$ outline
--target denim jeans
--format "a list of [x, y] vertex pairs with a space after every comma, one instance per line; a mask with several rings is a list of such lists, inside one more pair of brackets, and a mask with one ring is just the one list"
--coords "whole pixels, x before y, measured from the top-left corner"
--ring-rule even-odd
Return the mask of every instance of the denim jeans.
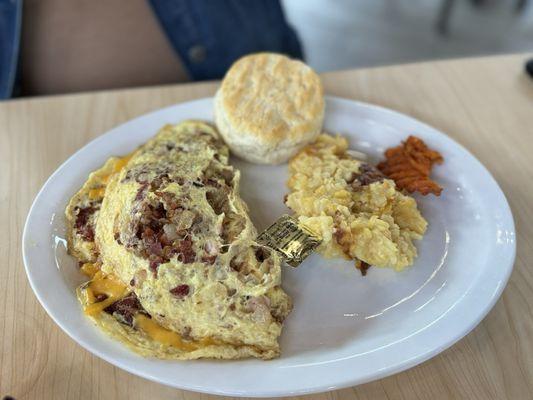
[[12, 94], [15, 83], [17, 68], [18, 53], [20, 40], [20, 32], [22, 8], [22, 0], [0, 0], [0, 99], [9, 98]]

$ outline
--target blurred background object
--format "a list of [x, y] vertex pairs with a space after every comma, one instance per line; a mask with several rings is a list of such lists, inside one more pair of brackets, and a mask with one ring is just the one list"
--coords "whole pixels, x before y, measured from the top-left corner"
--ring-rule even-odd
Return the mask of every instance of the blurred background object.
[[358, 67], [365, 67], [437, 59], [529, 51], [533, 50], [533, 8], [528, 0], [338, 0], [334, 1], [314, 0], [282, 0], [288, 20], [297, 31], [302, 42], [308, 63], [319, 72]]
[[15, 96], [30, 96], [175, 83], [191, 80], [220, 79], [233, 61], [246, 54], [261, 51], [278, 52], [304, 59], [319, 72], [445, 58], [529, 51], [533, 50], [533, 12], [528, 0], [198, 0], [0, 0], [0, 99]]

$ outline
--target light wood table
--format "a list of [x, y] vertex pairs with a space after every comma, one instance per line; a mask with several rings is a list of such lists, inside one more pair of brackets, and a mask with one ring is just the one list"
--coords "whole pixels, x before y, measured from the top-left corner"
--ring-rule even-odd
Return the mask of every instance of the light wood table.
[[[382, 105], [410, 115], [436, 127], [467, 147], [494, 175], [510, 202], [517, 226], [518, 253], [514, 271], [503, 296], [481, 324], [461, 341], [435, 358], [407, 371], [385, 379], [356, 387], [307, 397], [317, 399], [533, 399], [533, 218], [533, 81], [524, 74], [525, 54], [336, 72], [323, 75], [326, 93]], [[21, 258], [21, 235], [26, 215], [35, 195], [48, 176], [70, 155], [89, 141], [118, 124], [151, 110], [179, 102], [212, 95], [218, 83], [202, 83], [10, 101], [0, 104], [0, 396], [10, 395], [18, 399], [197, 399], [213, 397], [172, 389], [129, 374], [93, 356], [74, 342], [54, 324], [41, 307], [28, 285]]]

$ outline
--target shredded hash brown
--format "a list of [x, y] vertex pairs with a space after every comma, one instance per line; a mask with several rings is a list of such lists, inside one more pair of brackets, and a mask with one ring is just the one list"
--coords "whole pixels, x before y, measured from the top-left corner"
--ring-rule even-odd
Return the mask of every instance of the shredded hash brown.
[[348, 142], [346, 138], [321, 134], [315, 142], [305, 147], [289, 162], [290, 177], [288, 184], [290, 191], [286, 199], [286, 205], [295, 212], [300, 222], [319, 234], [323, 241], [317, 251], [327, 258], [344, 258], [354, 260], [357, 267], [364, 273], [367, 268], [364, 264], [382, 267], [391, 267], [398, 271], [413, 264], [418, 252], [413, 241], [422, 239], [428, 224], [419, 211], [415, 199], [397, 190], [394, 181], [385, 178], [375, 167], [351, 157], [348, 153]]
[[443, 188], [429, 177], [432, 168], [434, 164], [441, 164], [444, 160], [440, 153], [429, 148], [421, 139], [414, 136], [409, 136], [407, 140], [397, 147], [386, 149], [385, 154], [386, 160], [378, 164], [378, 169], [382, 171], [387, 177], [395, 181], [397, 188], [404, 189], [410, 193], [418, 192], [424, 195], [433, 194], [439, 197]]

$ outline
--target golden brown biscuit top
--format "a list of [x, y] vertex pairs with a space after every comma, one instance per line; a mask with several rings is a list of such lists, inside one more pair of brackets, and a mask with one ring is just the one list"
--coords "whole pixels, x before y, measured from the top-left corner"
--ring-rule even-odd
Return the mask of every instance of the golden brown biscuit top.
[[225, 118], [233, 127], [235, 131], [248, 133], [265, 142], [277, 142], [283, 139], [298, 141], [307, 134], [316, 130], [316, 125], [321, 124], [324, 112], [323, 88], [319, 76], [308, 66], [300, 61], [292, 60], [285, 56], [272, 53], [260, 53], [243, 57], [234, 64], [227, 73], [222, 83], [219, 95]]

